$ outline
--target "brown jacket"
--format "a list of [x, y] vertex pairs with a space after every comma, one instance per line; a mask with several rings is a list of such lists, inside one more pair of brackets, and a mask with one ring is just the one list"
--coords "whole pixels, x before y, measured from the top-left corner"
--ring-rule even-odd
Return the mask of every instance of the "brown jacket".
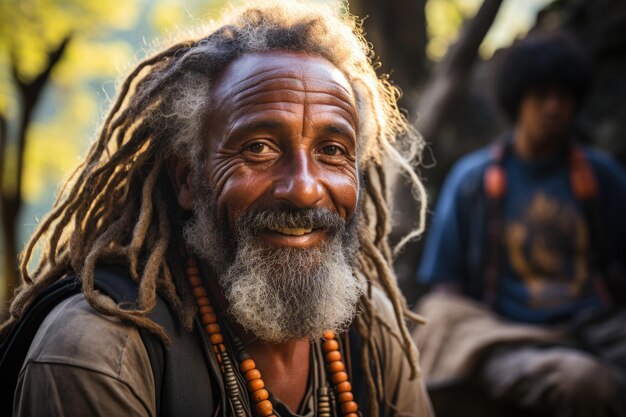
[[[87, 302], [80, 293], [62, 302], [49, 314], [35, 337], [22, 368], [17, 387], [13, 415], [21, 417], [57, 415], [67, 417], [82, 416], [156, 416], [155, 386], [147, 353], [137, 329], [122, 323], [116, 319], [98, 314]], [[380, 353], [385, 391], [385, 403], [381, 408], [381, 416], [413, 416], [426, 417], [432, 415], [431, 406], [420, 378], [413, 381], [409, 380], [410, 371], [397, 337], [397, 330], [390, 303], [380, 292], [375, 291], [375, 303], [379, 317], [394, 329], [395, 337], [380, 324], [375, 326], [375, 342]]]

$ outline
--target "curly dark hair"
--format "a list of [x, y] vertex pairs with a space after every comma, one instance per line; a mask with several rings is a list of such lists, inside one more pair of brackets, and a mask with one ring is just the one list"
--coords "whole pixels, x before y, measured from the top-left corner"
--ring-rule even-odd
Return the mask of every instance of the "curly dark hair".
[[579, 45], [572, 37], [560, 32], [544, 32], [531, 35], [517, 42], [509, 48], [500, 52], [495, 61], [495, 89], [497, 102], [501, 109], [512, 123], [516, 122], [520, 104], [524, 97], [529, 91], [556, 86], [560, 87], [573, 94], [578, 108], [585, 97], [591, 83], [591, 64], [590, 60]]

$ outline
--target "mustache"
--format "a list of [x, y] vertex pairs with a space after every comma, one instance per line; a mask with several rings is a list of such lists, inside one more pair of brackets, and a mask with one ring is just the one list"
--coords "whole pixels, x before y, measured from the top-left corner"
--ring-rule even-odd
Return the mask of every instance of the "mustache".
[[244, 214], [237, 222], [237, 229], [241, 232], [245, 232], [255, 234], [269, 229], [284, 228], [302, 228], [321, 229], [335, 233], [342, 232], [346, 226], [346, 222], [340, 215], [325, 208], [307, 208], [305, 209], [258, 209], [252, 210]]

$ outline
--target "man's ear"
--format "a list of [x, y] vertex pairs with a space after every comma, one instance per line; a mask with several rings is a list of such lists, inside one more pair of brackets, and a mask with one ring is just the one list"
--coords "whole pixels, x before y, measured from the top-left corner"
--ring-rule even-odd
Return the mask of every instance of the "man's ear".
[[180, 207], [185, 210], [192, 210], [195, 199], [195, 191], [193, 185], [192, 171], [190, 163], [186, 160], [173, 155], [168, 158], [166, 162], [167, 170], [176, 195], [177, 200]]

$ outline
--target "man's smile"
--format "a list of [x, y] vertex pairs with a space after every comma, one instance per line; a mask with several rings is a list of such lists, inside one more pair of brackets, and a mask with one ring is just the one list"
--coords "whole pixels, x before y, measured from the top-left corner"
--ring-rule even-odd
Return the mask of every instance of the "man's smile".
[[311, 248], [320, 245], [329, 238], [326, 228], [299, 228], [277, 227], [269, 227], [257, 234], [261, 241], [270, 246], [281, 247], [302, 248], [300, 249]]
[[314, 230], [311, 228], [298, 228], [276, 227], [269, 227], [269, 230], [275, 232], [280, 233], [286, 235], [296, 236], [300, 236], [311, 233]]

